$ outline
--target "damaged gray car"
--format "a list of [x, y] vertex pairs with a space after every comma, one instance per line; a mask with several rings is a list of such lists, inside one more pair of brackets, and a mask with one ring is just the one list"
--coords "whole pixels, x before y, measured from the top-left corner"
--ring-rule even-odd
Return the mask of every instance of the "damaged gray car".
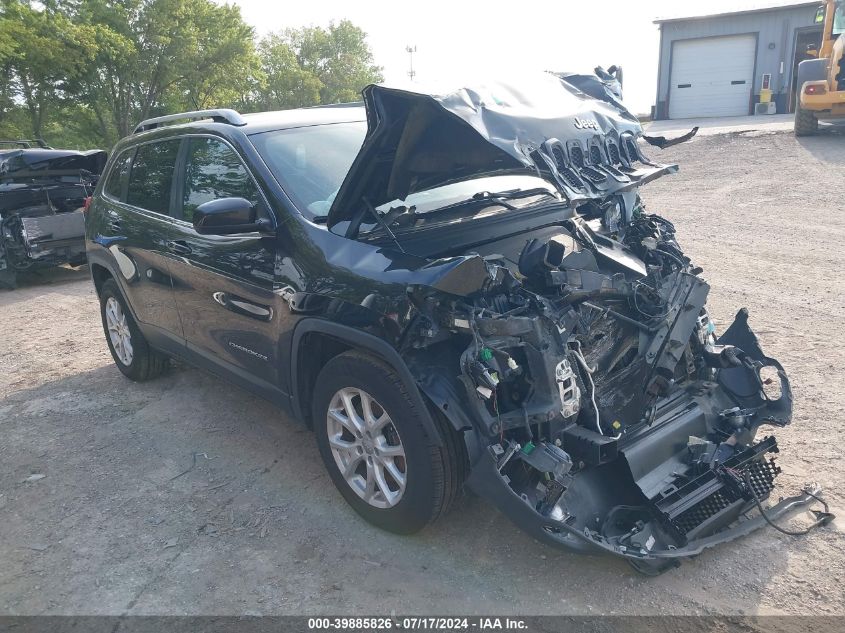
[[[643, 573], [657, 573], [711, 546], [739, 537], [820, 500], [815, 486], [765, 508], [780, 471], [774, 459], [779, 447], [770, 429], [789, 424], [792, 410], [790, 383], [781, 365], [763, 352], [742, 309], [725, 332], [717, 332], [705, 309], [709, 286], [677, 242], [672, 222], [647, 211], [640, 196], [643, 185], [678, 168], [653, 162], [643, 152], [643, 142], [662, 147], [687, 139], [650, 138], [619, 100], [618, 75], [542, 75], [514, 83], [494, 82], [442, 93], [369, 85], [360, 104], [251, 115], [217, 109], [148, 120], [118, 146], [91, 206], [87, 228], [88, 255], [110, 349], [121, 372], [140, 381], [161, 373], [171, 355], [210, 369], [280, 404], [314, 428], [321, 455], [337, 488], [358, 513], [380, 527], [402, 533], [415, 532], [443, 514], [465, 484], [537, 539], [558, 547], [622, 556]], [[824, 506], [814, 525], [831, 520]]]

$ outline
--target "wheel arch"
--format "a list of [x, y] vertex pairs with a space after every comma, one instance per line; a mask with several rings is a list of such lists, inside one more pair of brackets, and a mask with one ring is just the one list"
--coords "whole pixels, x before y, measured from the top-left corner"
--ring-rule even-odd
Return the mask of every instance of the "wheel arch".
[[114, 279], [114, 276], [110, 270], [105, 266], [96, 262], [92, 262], [89, 266], [90, 272], [98, 297], [106, 280], [110, 279]]
[[409, 394], [421, 412], [426, 434], [438, 446], [442, 446], [442, 439], [417, 382], [396, 349], [386, 341], [366, 332], [330, 321], [314, 318], [301, 320], [294, 329], [291, 347], [291, 364], [290, 368], [292, 408], [295, 416], [311, 425], [309, 404], [312, 396], [314, 383], [320, 370], [330, 359], [346, 351], [355, 350], [369, 354], [388, 364], [404, 382]]
[[120, 274], [119, 269], [115, 269], [115, 265], [108, 255], [104, 256], [102, 251], [89, 249], [87, 254], [88, 258], [89, 271], [98, 296], [101, 294], [102, 287], [106, 280], [111, 279], [116, 283], [124, 301], [131, 314], [136, 321], [140, 323], [135, 310], [134, 306], [130, 300], [127, 285], [127, 279], [125, 275]]

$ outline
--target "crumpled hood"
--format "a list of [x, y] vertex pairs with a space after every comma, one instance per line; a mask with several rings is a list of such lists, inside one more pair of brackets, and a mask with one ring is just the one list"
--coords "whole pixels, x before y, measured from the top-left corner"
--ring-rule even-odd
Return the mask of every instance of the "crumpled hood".
[[99, 150], [77, 151], [72, 150], [38, 149], [17, 149], [0, 151], [0, 176], [16, 176], [18, 172], [34, 175], [44, 172], [84, 170], [93, 174], [101, 174], [108, 157], [107, 151]]
[[[429, 92], [415, 86], [399, 89], [373, 84], [363, 90], [369, 132], [327, 215], [329, 226], [351, 219], [362, 203], [377, 206], [406, 198], [409, 194], [477, 175], [524, 169], [537, 171], [554, 183], [570, 201], [597, 199], [632, 188], [676, 167], [652, 164], [638, 151], [636, 139], [643, 134], [639, 120], [616, 101], [592, 97], [565, 79], [543, 72], [511, 82], [485, 82], [451, 91]], [[601, 95], [601, 80], [596, 76], [597, 90], [591, 93]]]

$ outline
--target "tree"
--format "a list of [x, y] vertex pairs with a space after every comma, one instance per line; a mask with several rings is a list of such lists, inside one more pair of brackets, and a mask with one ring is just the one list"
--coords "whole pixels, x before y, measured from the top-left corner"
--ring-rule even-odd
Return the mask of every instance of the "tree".
[[303, 67], [316, 67], [315, 73], [322, 83], [321, 96], [321, 103], [332, 103], [356, 101], [360, 99], [360, 92], [368, 84], [383, 81], [382, 68], [373, 64], [373, 57], [366, 40], [366, 33], [348, 20], [344, 20], [337, 24], [332, 24], [321, 34], [316, 34], [311, 42], [306, 41], [301, 52]]
[[6, 14], [0, 5], [0, 135], [7, 124], [6, 120], [7, 114], [14, 108], [12, 73], [12, 62], [17, 51], [16, 40], [13, 35], [15, 23]]
[[97, 54], [89, 72], [78, 85], [79, 97], [94, 111], [104, 137], [112, 140], [127, 135], [138, 121], [166, 110], [192, 109], [230, 98], [237, 94], [240, 80], [257, 68], [252, 28], [243, 23], [238, 6], [219, 5], [207, 0], [80, 0], [74, 11], [74, 19], [97, 30]]
[[238, 7], [209, 0], [0, 0], [0, 136], [50, 136], [51, 142], [79, 146], [108, 146], [130, 133], [139, 120], [160, 114], [213, 107], [234, 107], [244, 110], [287, 108], [357, 100], [364, 85], [381, 80], [381, 68], [375, 65], [363, 31], [347, 20], [324, 27], [293, 28], [265, 38], [256, 46], [253, 29], [244, 23]]
[[[28, 112], [32, 133], [36, 137], [42, 136], [43, 125], [50, 109], [58, 106], [66, 99], [69, 85], [84, 72], [93, 58], [94, 48], [93, 29], [74, 24], [65, 16], [55, 11], [49, 2], [41, 7], [17, 0], [4, 0], [2, 7], [3, 11], [0, 27], [0, 59], [5, 60], [6, 77], [0, 85], [0, 99], [5, 91], [7, 99], [20, 99]], [[11, 41], [2, 35], [3, 29], [13, 33]]]
[[314, 74], [300, 67], [296, 54], [285, 37], [276, 34], [272, 34], [262, 40], [259, 46], [259, 53], [263, 78], [257, 98], [258, 103], [262, 109], [284, 109], [320, 104], [320, 91], [322, 84]]
[[266, 107], [282, 108], [355, 101], [360, 99], [360, 92], [368, 84], [382, 81], [382, 68], [375, 65], [363, 31], [346, 19], [337, 24], [331, 23], [328, 28], [310, 27], [291, 29], [266, 37], [258, 47], [265, 76], [265, 92], [262, 104]]

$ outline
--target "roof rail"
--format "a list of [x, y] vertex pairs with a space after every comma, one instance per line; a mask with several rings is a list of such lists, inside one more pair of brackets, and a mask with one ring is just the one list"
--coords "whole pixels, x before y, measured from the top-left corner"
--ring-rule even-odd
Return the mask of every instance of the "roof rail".
[[22, 139], [20, 140], [0, 140], [0, 145], [9, 145], [23, 148], [24, 149], [28, 149], [32, 148], [33, 144], [37, 145], [40, 149], [53, 149], [52, 147], [48, 146], [43, 139]]
[[302, 109], [317, 109], [340, 108], [349, 108], [360, 107], [364, 106], [364, 101], [356, 101], [354, 102], [346, 102], [327, 104], [321, 104], [310, 106], [306, 106]]
[[239, 126], [247, 125], [243, 118], [237, 111], [230, 109], [208, 109], [174, 114], [147, 119], [139, 123], [134, 129], [133, 134], [139, 133], [156, 128], [163, 124], [184, 120], [194, 120], [211, 119], [216, 122]]

